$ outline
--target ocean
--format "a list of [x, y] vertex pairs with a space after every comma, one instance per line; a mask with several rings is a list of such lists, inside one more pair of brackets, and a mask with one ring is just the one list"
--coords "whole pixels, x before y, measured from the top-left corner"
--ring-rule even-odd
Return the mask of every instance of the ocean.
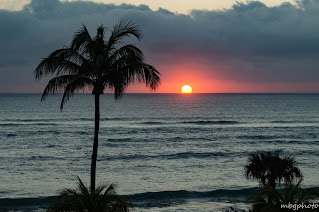
[[[245, 179], [244, 170], [249, 154], [261, 151], [271, 151], [280, 150], [282, 156], [294, 156], [304, 176], [302, 188], [318, 187], [319, 137], [319, 94], [160, 94], [125, 94], [120, 100], [115, 101], [112, 94], [103, 94], [101, 98], [101, 117], [97, 169], [97, 183], [116, 184], [118, 193], [135, 205], [135, 211], [223, 211], [231, 206], [241, 209], [249, 209], [248, 202], [258, 190], [259, 182]], [[41, 94], [0, 94], [0, 211], [44, 211], [62, 188], [75, 188], [77, 175], [89, 185], [91, 155], [93, 142], [94, 124], [94, 97], [89, 94], [77, 94], [68, 101], [61, 113], [60, 108], [61, 95], [49, 96], [45, 102], [40, 102]]]

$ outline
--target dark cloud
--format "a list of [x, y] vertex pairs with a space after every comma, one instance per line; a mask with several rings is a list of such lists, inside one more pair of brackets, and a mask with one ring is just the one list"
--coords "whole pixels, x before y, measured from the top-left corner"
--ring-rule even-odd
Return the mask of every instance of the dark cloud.
[[74, 34], [84, 23], [94, 35], [96, 27], [102, 24], [111, 27], [121, 18], [133, 19], [142, 29], [144, 33], [144, 38], [141, 43], [136, 43], [145, 51], [148, 62], [160, 68], [164, 79], [173, 70], [168, 70], [170, 65], [175, 67], [179, 64], [196, 63], [206, 67], [205, 71], [206, 76], [219, 80], [233, 80], [243, 82], [317, 82], [319, 90], [319, 0], [308, 0], [298, 1], [298, 6], [294, 6], [288, 3], [275, 7], [269, 7], [258, 1], [247, 3], [238, 3], [228, 10], [213, 11], [195, 10], [189, 15], [175, 14], [167, 10], [161, 9], [153, 11], [147, 6], [101, 4], [80, 1], [76, 2], [61, 2], [57, 0], [33, 0], [30, 4], [25, 6], [23, 10], [15, 12], [0, 10], [0, 25], [1, 29], [0, 38], [0, 92], [7, 91], [8, 86], [19, 87], [22, 83], [24, 87], [33, 86], [34, 82], [32, 72], [42, 57], [46, 56], [55, 49], [68, 45]]

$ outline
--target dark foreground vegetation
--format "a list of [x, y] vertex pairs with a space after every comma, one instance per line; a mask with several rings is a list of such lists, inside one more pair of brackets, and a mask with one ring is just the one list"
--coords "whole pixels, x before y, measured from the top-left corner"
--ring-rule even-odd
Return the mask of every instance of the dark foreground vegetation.
[[[252, 153], [248, 159], [248, 163], [245, 167], [245, 175], [247, 179], [258, 181], [260, 186], [258, 191], [254, 198], [248, 200], [248, 204], [252, 204], [249, 212], [287, 212], [291, 211], [306, 212], [319, 212], [319, 204], [316, 204], [316, 201], [319, 196], [319, 189], [303, 189], [300, 187], [302, 180], [302, 174], [296, 164], [294, 157], [281, 157], [278, 151], [274, 152], [268, 152]], [[127, 212], [134, 207], [118, 195], [115, 191], [114, 185], [97, 187], [93, 192], [84, 185], [82, 181], [78, 177], [78, 187], [76, 190], [70, 189], [64, 189], [59, 196], [56, 203], [49, 207], [48, 212], [58, 212], [67, 211], [82, 212], [86, 211], [95, 212]], [[248, 212], [246, 211], [231, 207], [223, 212]]]
[[[256, 196], [251, 202], [251, 208], [248, 212], [287, 212], [291, 211], [306, 212], [319, 212], [319, 202], [315, 202], [319, 195], [319, 189], [303, 189], [300, 187], [303, 177], [300, 170], [296, 165], [296, 161], [292, 156], [281, 158], [278, 151], [274, 152], [268, 152], [252, 153], [248, 159], [248, 163], [245, 167], [245, 175], [247, 179], [257, 180], [260, 185], [260, 189]], [[234, 208], [230, 208], [224, 212], [244, 212], [244, 210], [237, 210]]]

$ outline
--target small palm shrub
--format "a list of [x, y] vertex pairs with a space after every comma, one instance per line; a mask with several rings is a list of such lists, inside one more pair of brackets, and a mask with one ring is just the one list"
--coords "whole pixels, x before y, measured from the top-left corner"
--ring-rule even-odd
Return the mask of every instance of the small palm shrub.
[[280, 184], [283, 180], [287, 184], [291, 184], [294, 180], [298, 180], [302, 179], [302, 174], [300, 170], [296, 165], [296, 162], [293, 156], [281, 158], [278, 151], [274, 152], [268, 152], [252, 153], [248, 159], [248, 163], [245, 167], [245, 175], [247, 179], [251, 179], [259, 181], [260, 184], [264, 186], [268, 184], [275, 190], [277, 184]]
[[115, 190], [114, 183], [108, 186], [104, 185], [98, 186], [95, 190], [91, 192], [90, 189], [85, 186], [78, 176], [78, 185], [76, 190], [67, 188], [62, 191], [59, 196], [57, 202], [52, 205], [48, 208], [47, 212], [109, 212], [129, 212], [129, 209], [133, 206], [129, 203], [128, 203], [118, 195]]
[[[318, 191], [311, 189], [306, 189], [302, 190], [300, 187], [301, 179], [297, 184], [289, 183], [291, 184], [286, 184], [285, 188], [281, 189], [275, 189], [271, 187], [273, 186], [267, 185], [262, 187], [260, 191], [257, 195], [252, 207], [252, 212], [289, 212], [293, 211], [306, 212], [310, 211], [314, 212], [318, 212], [319, 208], [308, 209], [306, 208], [301, 208], [297, 209], [297, 205], [307, 205], [311, 204], [311, 199], [318, 196]], [[281, 208], [282, 204], [288, 206], [288, 208]]]

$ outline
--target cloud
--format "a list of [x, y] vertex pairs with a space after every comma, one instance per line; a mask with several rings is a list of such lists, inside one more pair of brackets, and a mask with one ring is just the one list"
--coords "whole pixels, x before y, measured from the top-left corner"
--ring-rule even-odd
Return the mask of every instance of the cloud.
[[41, 88], [34, 88], [34, 81], [32, 72], [41, 59], [54, 50], [69, 44], [74, 34], [84, 23], [93, 35], [97, 27], [102, 24], [111, 27], [122, 18], [133, 19], [141, 28], [144, 34], [144, 38], [141, 43], [136, 42], [144, 51], [148, 62], [155, 65], [161, 72], [165, 83], [178, 66], [193, 68], [185, 71], [199, 71], [198, 75], [217, 80], [229, 80], [242, 83], [317, 83], [316, 91], [319, 92], [319, 2], [315, 0], [308, 0], [298, 1], [298, 7], [287, 3], [274, 7], [269, 7], [258, 1], [246, 3], [236, 3], [231, 9], [211, 11], [201, 10], [194, 10], [188, 15], [176, 14], [164, 9], [153, 11], [146, 5], [136, 6], [124, 4], [118, 6], [111, 4], [102, 4], [81, 1], [75, 2], [61, 2], [57, 0], [33, 0], [20, 11], [0, 10], [0, 25], [1, 29], [0, 40], [0, 92], [5, 92], [14, 88], [23, 87], [28, 91], [28, 84], [33, 91]]
[[5, 9], [13, 11], [18, 11], [22, 9], [25, 5], [30, 3], [32, 1], [30, 0], [13, 0], [7, 1], [3, 0], [1, 1], [0, 2], [0, 9]]

